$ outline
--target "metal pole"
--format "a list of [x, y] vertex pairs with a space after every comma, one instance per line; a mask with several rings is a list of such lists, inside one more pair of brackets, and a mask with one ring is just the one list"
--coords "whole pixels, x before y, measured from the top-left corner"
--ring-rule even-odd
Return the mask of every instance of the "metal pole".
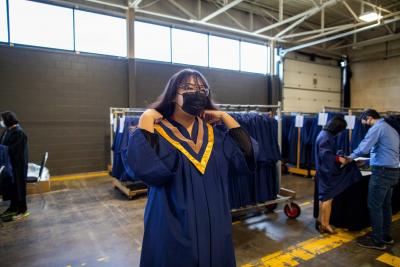
[[[278, 141], [280, 155], [282, 152], [282, 112], [281, 103], [282, 102], [278, 101], [277, 115], [278, 121]], [[277, 167], [278, 185], [278, 193], [281, 186], [282, 172], [282, 162], [280, 159], [277, 163]]]
[[273, 75], [276, 73], [275, 66], [275, 56], [276, 56], [274, 52], [275, 48], [275, 41], [271, 41], [270, 44], [269, 48], [270, 52], [270, 63], [269, 61], [270, 67], [270, 74]]

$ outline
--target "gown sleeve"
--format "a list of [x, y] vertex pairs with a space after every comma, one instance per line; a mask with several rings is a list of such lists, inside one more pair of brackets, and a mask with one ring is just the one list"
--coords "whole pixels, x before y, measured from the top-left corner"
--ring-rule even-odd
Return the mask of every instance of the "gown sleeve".
[[163, 162], [158, 155], [159, 145], [158, 135], [142, 129], [136, 129], [131, 135], [127, 147], [123, 153], [123, 159], [125, 168], [127, 172], [131, 177], [135, 177], [141, 180], [149, 186], [160, 186], [170, 181], [174, 174]]
[[331, 145], [329, 140], [325, 138], [319, 145], [319, 158], [320, 166], [319, 171], [325, 175], [334, 173], [337, 170], [336, 165], [336, 155], [332, 149], [332, 145]]
[[229, 160], [231, 164], [237, 172], [244, 173], [254, 172], [256, 168], [256, 163], [258, 152], [258, 143], [248, 135], [248, 133], [241, 127], [230, 129], [225, 137], [224, 144], [224, 152], [226, 156]]

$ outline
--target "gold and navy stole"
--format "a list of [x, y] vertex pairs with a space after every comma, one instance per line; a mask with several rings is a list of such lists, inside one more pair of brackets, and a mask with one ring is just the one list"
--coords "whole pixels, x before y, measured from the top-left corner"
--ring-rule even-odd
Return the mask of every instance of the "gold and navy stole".
[[198, 118], [198, 131], [196, 143], [192, 140], [185, 137], [183, 135], [178, 128], [173, 125], [166, 119], [164, 119], [160, 122], [154, 126], [156, 131], [168, 142], [177, 149], [185, 156], [186, 156], [193, 165], [204, 175], [207, 165], [210, 158], [214, 143], [214, 134], [212, 126], [210, 124], [206, 123], [200, 118]]

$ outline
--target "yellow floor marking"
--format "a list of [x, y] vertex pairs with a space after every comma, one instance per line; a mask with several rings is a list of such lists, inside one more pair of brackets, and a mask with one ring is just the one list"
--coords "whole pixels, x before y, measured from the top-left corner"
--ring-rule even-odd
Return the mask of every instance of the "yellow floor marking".
[[97, 177], [101, 177], [108, 176], [108, 172], [106, 171], [102, 171], [100, 172], [95, 172], [76, 174], [72, 175], [54, 176], [50, 178], [50, 182], [59, 181], [76, 180], [81, 179], [85, 179]]
[[385, 253], [383, 254], [376, 259], [381, 262], [382, 262], [391, 266], [400, 267], [400, 258], [387, 253]]
[[312, 202], [308, 202], [310, 201], [299, 204], [300, 207], [310, 205], [308, 204], [312, 204]]
[[[358, 232], [350, 232], [341, 229], [337, 229], [337, 235], [321, 235], [302, 242], [290, 247], [284, 251], [278, 251], [272, 254], [264, 256], [255, 263], [249, 263], [241, 266], [245, 267], [261, 266], [268, 267], [282, 267], [295, 266], [303, 262], [311, 259], [319, 255], [329, 251], [353, 240], [360, 236], [364, 235], [370, 231], [370, 227]], [[393, 262], [398, 265], [391, 265], [400, 267], [400, 258], [395, 257], [396, 261], [393, 260], [394, 255], [390, 260], [386, 255], [383, 259], [389, 259], [389, 262]], [[396, 221], [400, 219], [400, 214], [397, 214], [392, 217], [392, 221]]]

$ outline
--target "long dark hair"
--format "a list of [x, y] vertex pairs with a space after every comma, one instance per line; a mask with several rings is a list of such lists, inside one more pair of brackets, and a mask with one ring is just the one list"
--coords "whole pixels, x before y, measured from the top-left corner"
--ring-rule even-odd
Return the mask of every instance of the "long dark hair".
[[328, 122], [324, 129], [325, 130], [329, 132], [334, 136], [345, 130], [347, 126], [347, 122], [342, 117], [336, 116], [329, 120]]
[[1, 116], [3, 120], [6, 127], [10, 127], [14, 125], [19, 123], [19, 122], [15, 113], [11, 111], [6, 111], [2, 113], [1, 112]]
[[[195, 77], [196, 82], [198, 85], [200, 84], [208, 88], [209, 88], [209, 84], [203, 74], [196, 70], [192, 69], [183, 69], [172, 76], [167, 83], [163, 92], [158, 98], [156, 102], [152, 103], [148, 108], [153, 108], [162, 114], [164, 118], [170, 117], [174, 112], [175, 108], [175, 104], [174, 100], [177, 93], [177, 89], [187, 82], [192, 76]], [[212, 110], [216, 110], [218, 109], [213, 101], [211, 96], [212, 94], [211, 89], [207, 99], [207, 104], [206, 109]]]

